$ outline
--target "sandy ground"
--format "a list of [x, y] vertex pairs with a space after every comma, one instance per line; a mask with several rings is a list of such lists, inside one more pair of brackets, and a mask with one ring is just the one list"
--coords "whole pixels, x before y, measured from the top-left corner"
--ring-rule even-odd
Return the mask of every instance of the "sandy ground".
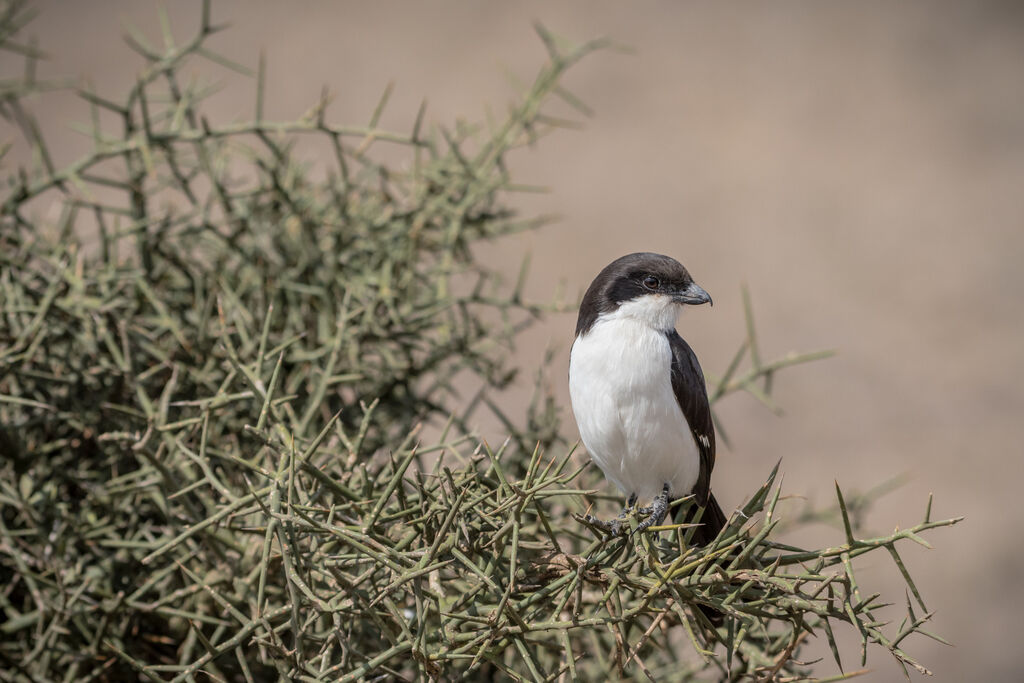
[[[1024, 4], [1005, 2], [728, 3], [612, 2], [216, 3], [214, 17], [234, 25], [211, 44], [242, 63], [255, 64], [261, 49], [267, 56], [268, 117], [296, 117], [313, 103], [325, 83], [335, 92], [334, 120], [365, 123], [388, 81], [396, 85], [383, 125], [405, 131], [424, 96], [431, 121], [450, 124], [457, 115], [476, 120], [504, 107], [514, 89], [506, 74], [528, 81], [545, 56], [530, 21], [577, 40], [607, 34], [635, 52], [597, 54], [572, 71], [566, 84], [596, 112], [582, 131], [562, 132], [514, 160], [518, 179], [552, 190], [516, 200], [524, 212], [559, 213], [561, 222], [513, 242], [516, 252], [533, 252], [532, 297], [548, 298], [561, 281], [575, 296], [608, 261], [630, 251], [653, 250], [679, 257], [715, 299], [715, 308], [689, 311], [679, 325], [709, 371], [721, 372], [742, 336], [741, 282], [751, 288], [765, 357], [827, 347], [840, 351], [832, 360], [785, 372], [776, 383], [776, 398], [787, 414], [776, 418], [750, 397], [734, 396], [718, 406], [733, 446], [721, 451], [713, 485], [726, 508], [739, 502], [782, 456], [787, 491], [825, 503], [835, 481], [860, 491], [902, 474], [909, 480], [870, 513], [868, 528], [880, 532], [920, 521], [928, 492], [935, 492], [935, 516], [967, 515], [962, 525], [932, 535], [934, 551], [907, 546], [904, 555], [935, 615], [934, 630], [957, 644], [952, 649], [924, 639], [906, 645], [944, 681], [1018, 681], [1024, 554], [1019, 540], [1024, 362], [1024, 269]], [[120, 92], [140, 67], [120, 39], [117, 19], [130, 20], [160, 41], [151, 2], [74, 3], [45, 1], [32, 30], [53, 56], [43, 72], [89, 75], [102, 91]], [[563, 380], [574, 319], [565, 314], [532, 333], [521, 354], [531, 364], [548, 344], [560, 351], [552, 379], [558, 397], [568, 406]], [[230, 87], [213, 101], [212, 115], [227, 120], [250, 116], [251, 84]], [[887, 558], [880, 557], [862, 571], [873, 590], [903, 591]], [[171, 8], [172, 25], [180, 37], [197, 25], [197, 3], [181, 1]], [[43, 112], [44, 126], [87, 117], [86, 110], [69, 103]], [[886, 655], [873, 653], [871, 681], [903, 680]], [[58, 161], [74, 158], [85, 143], [71, 134], [53, 153]], [[840, 537], [826, 528], [807, 541]], [[507, 248], [483, 256], [507, 258]], [[845, 659], [856, 669], [856, 648]], [[827, 658], [820, 674], [835, 672]]]

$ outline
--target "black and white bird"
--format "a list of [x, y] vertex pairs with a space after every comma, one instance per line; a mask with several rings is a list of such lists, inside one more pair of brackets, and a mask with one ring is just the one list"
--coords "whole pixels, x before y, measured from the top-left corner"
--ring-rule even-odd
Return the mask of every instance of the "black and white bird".
[[582, 300], [570, 358], [569, 379], [571, 403], [581, 437], [593, 461], [628, 498], [627, 508], [613, 521], [588, 520], [617, 535], [627, 515], [639, 500], [652, 502], [638, 512], [649, 515], [637, 526], [637, 532], [664, 521], [670, 500], [692, 494], [704, 510], [693, 538], [699, 546], [712, 541], [727, 521], [710, 490], [710, 479], [715, 460], [715, 435], [703, 374], [694, 352], [674, 328], [682, 306], [711, 303], [711, 297], [676, 259], [653, 253], [635, 253], [621, 257], [605, 267], [591, 283]]

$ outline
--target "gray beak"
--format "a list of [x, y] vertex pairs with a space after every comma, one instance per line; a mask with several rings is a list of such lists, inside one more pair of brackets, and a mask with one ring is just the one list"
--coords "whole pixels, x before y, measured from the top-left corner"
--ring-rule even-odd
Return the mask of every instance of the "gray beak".
[[702, 288], [694, 282], [691, 282], [686, 288], [675, 295], [675, 300], [680, 303], [686, 304], [697, 305], [707, 303], [713, 305], [711, 296]]

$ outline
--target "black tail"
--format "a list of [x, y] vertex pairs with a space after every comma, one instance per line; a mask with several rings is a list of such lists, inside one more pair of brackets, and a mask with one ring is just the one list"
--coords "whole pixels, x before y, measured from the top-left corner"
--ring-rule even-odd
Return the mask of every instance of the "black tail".
[[[708, 500], [699, 522], [700, 526], [695, 528], [692, 538], [693, 543], [699, 546], [706, 546], [714, 540], [727, 523], [727, 519], [713, 494], [709, 494]], [[677, 514], [676, 523], [693, 523], [699, 509], [695, 504], [680, 509], [686, 511]]]
[[[725, 526], [728, 520], [713, 495], [709, 493], [708, 500], [698, 526], [694, 530], [692, 542], [699, 546], [705, 546], [715, 540], [719, 533]], [[701, 604], [696, 605], [714, 627], [721, 626], [724, 621], [724, 614], [706, 605]], [[676, 523], [693, 523], [699, 509], [696, 505], [685, 506], [686, 513], [677, 513]]]

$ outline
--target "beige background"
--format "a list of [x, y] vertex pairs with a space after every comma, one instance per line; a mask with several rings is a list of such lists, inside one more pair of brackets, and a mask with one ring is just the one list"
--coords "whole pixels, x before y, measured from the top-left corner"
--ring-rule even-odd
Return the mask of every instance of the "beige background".
[[[957, 644], [951, 649], [925, 639], [905, 644], [944, 681], [1017, 681], [1023, 617], [1021, 513], [1024, 314], [1024, 225], [1024, 3], [1006, 2], [688, 3], [535, 2], [327, 3], [218, 2], [213, 16], [234, 26], [210, 45], [250, 66], [266, 51], [269, 117], [295, 117], [307, 109], [325, 83], [335, 92], [334, 121], [365, 123], [389, 80], [397, 87], [383, 125], [407, 131], [421, 98], [429, 98], [429, 120], [449, 124], [457, 114], [476, 120], [504, 106], [513, 91], [507, 73], [528, 82], [545, 55], [529, 24], [536, 18], [558, 33], [577, 40], [605, 34], [635, 49], [635, 54], [601, 53], [574, 69], [566, 84], [596, 110], [583, 131], [561, 133], [515, 158], [518, 180], [549, 186], [551, 194], [520, 198], [523, 211], [559, 213], [560, 223], [514, 241], [516, 252], [533, 252], [532, 296], [546, 299], [562, 281], [574, 297], [605, 263], [626, 252], [651, 249], [677, 256], [715, 297], [716, 307], [690, 311], [679, 325], [709, 371], [721, 372], [742, 336], [741, 282], [750, 284], [766, 357], [794, 350], [839, 349], [837, 358], [783, 373], [775, 385], [786, 417], [774, 417], [749, 396], [731, 397], [718, 407], [734, 446], [721, 453], [713, 484], [725, 507], [737, 506], [782, 456], [787, 491], [826, 503], [834, 480], [859, 491], [904, 473], [910, 481], [873, 509], [867, 526], [878, 532], [919, 522], [928, 491], [935, 491], [935, 516], [967, 515], [965, 524], [931, 535], [935, 551], [906, 546], [904, 554], [935, 616], [934, 630]], [[53, 56], [42, 72], [87, 75], [107, 93], [120, 93], [141, 66], [121, 41], [117, 20], [131, 20], [160, 43], [151, 2], [44, 2], [32, 30]], [[533, 364], [548, 343], [560, 351], [552, 382], [565, 406], [564, 373], [574, 318], [555, 316], [531, 336], [523, 357]], [[252, 84], [234, 82], [211, 103], [211, 116], [227, 120], [250, 116]], [[902, 589], [887, 557], [877, 556], [862, 569], [867, 591]], [[45, 128], [87, 118], [87, 109], [60, 97], [41, 111]], [[169, 9], [177, 36], [185, 37], [198, 22], [197, 2], [177, 2]], [[873, 681], [903, 680], [887, 656], [876, 651], [869, 660]], [[86, 142], [68, 132], [53, 152], [58, 161], [73, 159]], [[836, 531], [810, 530], [807, 543], [839, 538]], [[857, 650], [846, 651], [847, 668], [856, 668]], [[507, 248], [484, 256], [507, 258]], [[835, 672], [827, 658], [820, 674]]]

